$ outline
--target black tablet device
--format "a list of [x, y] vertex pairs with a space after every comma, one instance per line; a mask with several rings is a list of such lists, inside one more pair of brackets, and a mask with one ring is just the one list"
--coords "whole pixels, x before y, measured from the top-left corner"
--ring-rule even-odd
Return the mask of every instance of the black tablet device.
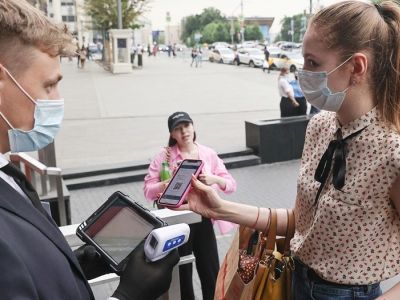
[[136, 202], [132, 201], [128, 196], [120, 192], [115, 192], [110, 196], [108, 200], [87, 219], [78, 226], [76, 233], [78, 237], [86, 243], [94, 246], [96, 249], [109, 264], [114, 271], [118, 272], [123, 270], [128, 256], [142, 240], [144, 240], [153, 229], [166, 226], [165, 222], [151, 214], [149, 210], [145, 208]]

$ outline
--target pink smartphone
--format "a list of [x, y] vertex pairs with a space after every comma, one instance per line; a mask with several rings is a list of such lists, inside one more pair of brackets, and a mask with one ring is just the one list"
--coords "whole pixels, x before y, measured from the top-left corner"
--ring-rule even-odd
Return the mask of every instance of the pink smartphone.
[[186, 197], [190, 189], [191, 179], [193, 175], [197, 177], [201, 171], [203, 164], [203, 160], [198, 160], [186, 159], [182, 161], [165, 190], [158, 200], [158, 204], [163, 206], [170, 207], [178, 207], [182, 204]]

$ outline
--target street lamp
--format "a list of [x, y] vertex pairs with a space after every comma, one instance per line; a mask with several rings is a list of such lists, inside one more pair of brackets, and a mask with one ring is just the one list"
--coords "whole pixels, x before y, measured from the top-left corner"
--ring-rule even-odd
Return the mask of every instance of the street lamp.
[[117, 0], [117, 5], [118, 21], [118, 29], [122, 29], [123, 28], [122, 21], [122, 9], [121, 0]]

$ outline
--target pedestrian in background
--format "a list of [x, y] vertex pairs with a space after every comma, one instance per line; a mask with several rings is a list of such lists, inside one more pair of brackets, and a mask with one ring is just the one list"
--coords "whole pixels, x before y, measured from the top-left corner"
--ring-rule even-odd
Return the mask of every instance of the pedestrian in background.
[[303, 94], [298, 81], [298, 76], [296, 72], [295, 73], [291, 73], [293, 77], [289, 80], [291, 81], [289, 82], [293, 89], [294, 93], [295, 100], [299, 103], [299, 106], [297, 107], [297, 111], [296, 115], [298, 116], [307, 114], [307, 102]]
[[[185, 112], [176, 112], [168, 117], [168, 128], [170, 133], [168, 145], [168, 150], [162, 149], [155, 157], [150, 164], [147, 175], [144, 180], [144, 192], [146, 199], [153, 201], [157, 200], [159, 193], [163, 192], [169, 182], [160, 180], [160, 173], [163, 162], [167, 161], [173, 170], [178, 166], [179, 162], [185, 159], [200, 159], [204, 163], [202, 171], [199, 176], [199, 180], [208, 186], [227, 194], [236, 191], [236, 182], [226, 169], [224, 163], [212, 149], [196, 142], [196, 134], [191, 117]], [[181, 256], [185, 256], [194, 253], [196, 265], [202, 287], [203, 299], [208, 300], [214, 299], [214, 293], [219, 264], [217, 245], [212, 221], [208, 218], [202, 218], [201, 223], [190, 224], [190, 234], [189, 241], [178, 249]], [[194, 295], [192, 277], [192, 264], [180, 265], [180, 278], [181, 300], [195, 300]], [[215, 221], [218, 226], [221, 233], [224, 234], [235, 227], [232, 223], [222, 221]]]
[[156, 57], [158, 49], [158, 47], [157, 43], [154, 43], [152, 51], [152, 55], [155, 57]]
[[191, 52], [191, 56], [192, 60], [190, 65], [192, 68], [194, 62], [195, 64], [196, 68], [198, 63], [197, 61], [197, 57], [198, 53], [197, 52], [197, 48], [195, 47], [193, 47]]
[[197, 51], [196, 62], [196, 67], [199, 66], [201, 67], [202, 65], [202, 51], [201, 47], [198, 47]]
[[80, 67], [80, 48], [78, 42], [76, 44], [76, 50], [77, 64], [78, 70]]
[[131, 50], [130, 53], [131, 62], [132, 66], [134, 65], [135, 57], [137, 53], [138, 49], [135, 45], [136, 44], [132, 44]]
[[[291, 243], [291, 249], [295, 264], [292, 276], [292, 294], [296, 300], [326, 300], [330, 299], [353, 300], [398, 300], [400, 293], [400, 281], [383, 295], [379, 283], [400, 274], [400, 81], [400, 7], [393, 1], [382, 1], [379, 5], [360, 1], [343, 1], [324, 8], [311, 18], [303, 39], [304, 69], [299, 72], [299, 81], [306, 99], [322, 111], [311, 119], [308, 125], [297, 184], [297, 193], [294, 211], [296, 231]], [[222, 200], [217, 193], [197, 180], [192, 180], [193, 189], [188, 198], [188, 205], [180, 206], [180, 210], [189, 208], [206, 217], [226, 220], [263, 230], [269, 225], [268, 209]], [[278, 234], [284, 235], [287, 221], [285, 211], [278, 216]]]
[[271, 67], [269, 63], [270, 51], [269, 53], [268, 49], [266, 45], [264, 51], [265, 59], [265, 63], [262, 69], [264, 73], [266, 68], [268, 70], [268, 74], [270, 73], [270, 69]]
[[280, 111], [281, 117], [286, 117], [295, 116], [298, 114], [298, 110], [299, 104], [294, 97], [293, 87], [290, 85], [288, 75], [289, 77], [289, 71], [287, 67], [282, 67], [278, 79], [278, 87], [281, 98], [280, 105]]
[[149, 43], [147, 46], [148, 57], [150, 57], [152, 54], [151, 47]]
[[80, 68], [83, 69], [84, 69], [85, 64], [87, 56], [87, 51], [83, 44], [82, 46], [79, 53], [80, 63]]

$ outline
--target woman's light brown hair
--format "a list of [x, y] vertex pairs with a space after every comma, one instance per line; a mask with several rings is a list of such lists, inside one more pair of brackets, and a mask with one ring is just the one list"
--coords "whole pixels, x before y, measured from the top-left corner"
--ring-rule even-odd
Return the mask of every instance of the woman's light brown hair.
[[369, 85], [384, 121], [392, 125], [400, 132], [400, 21], [400, 12], [399, 1], [384, 1], [380, 4], [372, 5], [374, 4], [358, 1], [344, 1], [332, 5], [322, 10], [313, 17], [310, 22], [330, 48], [339, 50], [342, 59], [346, 59], [356, 52], [366, 51], [371, 61], [369, 61]]

